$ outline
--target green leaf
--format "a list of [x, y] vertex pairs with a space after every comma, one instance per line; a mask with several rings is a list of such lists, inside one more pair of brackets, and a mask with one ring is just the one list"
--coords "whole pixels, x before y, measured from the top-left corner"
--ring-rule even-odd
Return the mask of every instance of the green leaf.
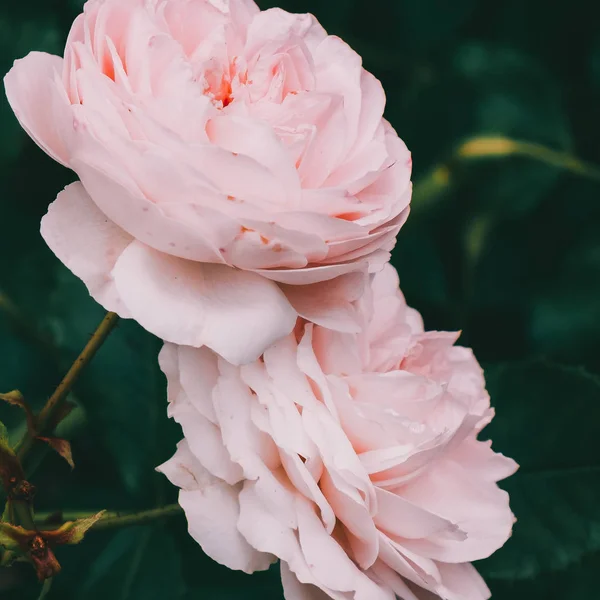
[[101, 511], [93, 516], [65, 523], [58, 529], [46, 532], [45, 536], [50, 542], [59, 545], [72, 545], [79, 544], [83, 539], [87, 531], [97, 522], [103, 517], [106, 511]]
[[73, 469], [75, 466], [73, 458], [71, 445], [69, 441], [56, 437], [42, 437], [38, 436], [37, 439], [47, 443], [49, 447], [59, 454], [67, 463]]
[[81, 588], [79, 597], [89, 600], [104, 600], [108, 597], [118, 600], [146, 600], [154, 598], [176, 600], [182, 596], [185, 591], [182, 577], [179, 553], [166, 529], [160, 526], [144, 526], [122, 530], [114, 535], [103, 551], [90, 566], [86, 579]]
[[24, 474], [20, 463], [9, 441], [8, 431], [4, 424], [0, 421], [0, 480], [1, 490], [8, 495], [10, 490], [16, 482], [21, 482], [24, 478]]
[[540, 361], [496, 367], [487, 371], [488, 387], [497, 412], [496, 418], [485, 431], [494, 441], [495, 449], [515, 458], [520, 464], [520, 471], [503, 484], [511, 496], [511, 506], [518, 519], [513, 536], [502, 550], [480, 565], [483, 573], [487, 578], [508, 580], [529, 579], [549, 572], [568, 568], [600, 549], [600, 446], [597, 442], [600, 419], [600, 380], [579, 369], [567, 368]]
[[557, 360], [574, 364], [582, 364], [595, 373], [600, 373], [600, 272], [600, 244], [597, 231], [600, 226], [600, 207], [598, 203], [598, 186], [589, 185], [573, 187], [574, 205], [571, 211], [565, 211], [561, 206], [554, 217], [550, 211], [545, 220], [544, 230], [554, 232], [554, 248], [544, 251], [538, 262], [542, 270], [547, 263], [546, 276], [537, 287], [532, 299], [531, 318], [529, 334], [532, 346], [536, 351]]
[[488, 580], [492, 593], [493, 600], [587, 600], [593, 598], [593, 591], [597, 586], [598, 570], [600, 566], [600, 554], [596, 553], [587, 556], [579, 562], [564, 570], [545, 573], [535, 578], [520, 580]]
[[0, 522], [0, 546], [11, 551], [19, 551], [22, 547], [26, 547], [27, 543], [35, 534], [34, 532], [30, 532], [19, 526], [12, 525], [8, 523]]

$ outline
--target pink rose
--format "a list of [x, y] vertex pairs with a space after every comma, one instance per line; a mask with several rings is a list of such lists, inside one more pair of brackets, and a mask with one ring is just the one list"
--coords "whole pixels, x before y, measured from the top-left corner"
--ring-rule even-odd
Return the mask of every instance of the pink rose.
[[255, 360], [270, 344], [291, 332], [299, 315], [319, 324], [350, 333], [358, 327], [352, 303], [360, 293], [365, 272], [377, 270], [388, 258], [398, 232], [407, 217], [410, 198], [410, 154], [391, 126], [382, 117], [386, 97], [379, 82], [361, 67], [361, 58], [339, 38], [328, 35], [313, 17], [274, 9], [261, 12], [252, 0], [88, 0], [83, 13], [74, 21], [63, 58], [35, 52], [17, 62], [4, 81], [8, 98], [23, 127], [51, 157], [74, 170], [81, 180], [60, 193], [42, 222], [42, 234], [52, 250], [87, 285], [92, 296], [106, 308], [136, 320], [148, 330], [171, 343], [210, 347], [235, 365]]
[[280, 558], [286, 600], [344, 599], [354, 600], [424, 600], [439, 596], [446, 600], [480, 600], [490, 597], [487, 587], [470, 562], [490, 555], [508, 540], [514, 520], [506, 494], [495, 483], [516, 471], [514, 461], [492, 451], [490, 443], [477, 440], [478, 433], [493, 417], [481, 370], [470, 349], [453, 346], [458, 334], [425, 331], [419, 314], [405, 305], [394, 269], [387, 265], [358, 304], [365, 326], [360, 334], [339, 333], [300, 320], [294, 332], [267, 350], [259, 361], [237, 368], [208, 350], [166, 344], [160, 360], [169, 382], [170, 413], [182, 426], [185, 437], [173, 458], [159, 468], [180, 490], [179, 501], [187, 516], [190, 533], [210, 556], [231, 568], [251, 572], [265, 568]]

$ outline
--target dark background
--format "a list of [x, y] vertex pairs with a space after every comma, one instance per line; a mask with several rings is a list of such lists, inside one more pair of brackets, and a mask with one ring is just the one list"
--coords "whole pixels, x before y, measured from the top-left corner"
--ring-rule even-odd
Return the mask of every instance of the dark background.
[[[521, 472], [506, 482], [518, 520], [512, 540], [493, 557], [478, 564], [497, 600], [582, 600], [598, 598], [600, 555], [600, 170], [573, 161], [600, 164], [600, 5], [593, 0], [280, 0], [277, 4], [293, 12], [313, 12], [330, 32], [342, 36], [364, 57], [365, 66], [382, 80], [388, 95], [387, 116], [413, 152], [415, 191], [413, 214], [400, 235], [394, 258], [408, 302], [424, 313], [427, 329], [463, 330], [462, 344], [473, 346], [486, 371], [497, 418], [485, 433], [494, 439], [496, 449], [517, 459]], [[52, 256], [39, 235], [39, 222], [49, 203], [74, 176], [44, 155], [20, 129], [3, 97], [0, 104], [0, 392], [19, 388], [34, 406], [42, 405], [102, 317], [103, 312], [88, 296], [84, 287]], [[76, 467], [73, 473], [57, 455], [47, 455], [32, 478], [38, 486], [38, 510], [142, 509], [176, 501], [176, 490], [152, 469], [171, 455], [180, 431], [166, 419], [164, 381], [155, 363], [159, 342], [130, 322], [122, 322], [82, 379], [74, 394], [81, 407], [70, 418]], [[277, 572], [247, 576], [212, 563], [186, 533], [183, 518], [163, 524], [89, 535], [81, 545], [57, 551], [64, 571], [54, 582], [49, 599], [126, 599], [281, 600]], [[34, 49], [60, 54], [72, 19], [81, 8], [81, 0], [3, 1], [0, 10], [0, 71], [7, 72], [13, 60]], [[28, 565], [0, 574], [0, 598], [35, 599], [40, 590]], [[15, 407], [0, 406], [0, 416], [16, 440], [23, 431], [22, 416]], [[488, 142], [499, 136], [543, 146], [511, 146]], [[464, 157], [465, 149], [492, 152], [492, 158]], [[476, 145], [460, 146], [474, 136], [485, 138]]]

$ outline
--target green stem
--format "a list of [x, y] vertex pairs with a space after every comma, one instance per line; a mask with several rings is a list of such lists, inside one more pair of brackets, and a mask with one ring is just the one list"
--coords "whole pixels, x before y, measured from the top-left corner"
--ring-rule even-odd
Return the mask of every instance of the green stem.
[[515, 140], [501, 136], [482, 136], [473, 138], [463, 143], [456, 151], [456, 156], [461, 159], [481, 159], [497, 157], [520, 156], [532, 159], [600, 182], [600, 167], [584, 161], [566, 152], [556, 151], [540, 144]]
[[36, 531], [36, 525], [35, 525], [32, 511], [31, 506], [28, 502], [20, 501], [15, 501], [13, 502], [15, 517], [19, 524], [25, 529], [32, 531]]
[[[85, 367], [89, 364], [117, 323], [119, 318], [115, 313], [108, 313], [103, 320], [84, 349], [69, 370], [38, 416], [36, 434], [44, 433], [46, 429], [55, 425], [53, 421], [69, 393]], [[33, 432], [28, 431], [17, 445], [16, 449], [19, 460], [23, 463], [25, 458], [33, 446], [35, 438]]]
[[477, 136], [467, 140], [458, 146], [446, 162], [435, 167], [425, 176], [415, 183], [412, 204], [412, 213], [425, 212], [450, 188], [452, 181], [452, 170], [460, 163], [493, 158], [503, 158], [515, 156], [531, 159], [568, 172], [600, 182], [600, 167], [583, 161], [568, 153], [553, 150], [540, 144], [516, 140], [502, 136]]
[[[131, 526], [147, 524], [162, 519], [174, 517], [183, 513], [182, 509], [178, 503], [157, 508], [139, 512], [131, 513], [125, 513], [116, 511], [110, 512], [106, 512], [102, 518], [92, 526], [93, 531], [113, 529], [117, 529]], [[61, 515], [65, 521], [69, 521], [87, 518], [97, 513], [93, 512], [76, 511], [72, 512], [66, 512]], [[50, 517], [53, 513], [37, 513], [37, 527], [42, 530], [50, 528], [50, 526], [44, 525], [44, 521]], [[51, 528], [57, 528], [54, 523]]]

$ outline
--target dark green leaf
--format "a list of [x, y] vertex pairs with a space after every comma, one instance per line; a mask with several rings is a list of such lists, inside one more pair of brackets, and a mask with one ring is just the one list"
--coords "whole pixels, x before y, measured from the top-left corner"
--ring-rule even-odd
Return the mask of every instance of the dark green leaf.
[[124, 530], [116, 533], [90, 567], [78, 597], [87, 600], [105, 600], [108, 596], [118, 600], [155, 600], [163, 599], [176, 600], [181, 597], [185, 591], [181, 573], [179, 553], [166, 529], [160, 526], [144, 526]]
[[594, 598], [592, 590], [597, 586], [597, 578], [600, 565], [600, 554], [596, 553], [587, 556], [567, 569], [560, 571], [544, 573], [536, 578], [521, 580], [490, 580], [489, 584], [492, 592], [492, 600], [590, 600]]
[[518, 519], [513, 536], [502, 550], [480, 565], [484, 574], [493, 579], [529, 579], [548, 572], [567, 568], [600, 549], [600, 446], [597, 442], [600, 417], [600, 380], [580, 370], [540, 362], [503, 366], [487, 370], [488, 386], [498, 415], [485, 432], [494, 440], [496, 450], [509, 455], [520, 463], [520, 471], [504, 483], [511, 496], [511, 505]]

